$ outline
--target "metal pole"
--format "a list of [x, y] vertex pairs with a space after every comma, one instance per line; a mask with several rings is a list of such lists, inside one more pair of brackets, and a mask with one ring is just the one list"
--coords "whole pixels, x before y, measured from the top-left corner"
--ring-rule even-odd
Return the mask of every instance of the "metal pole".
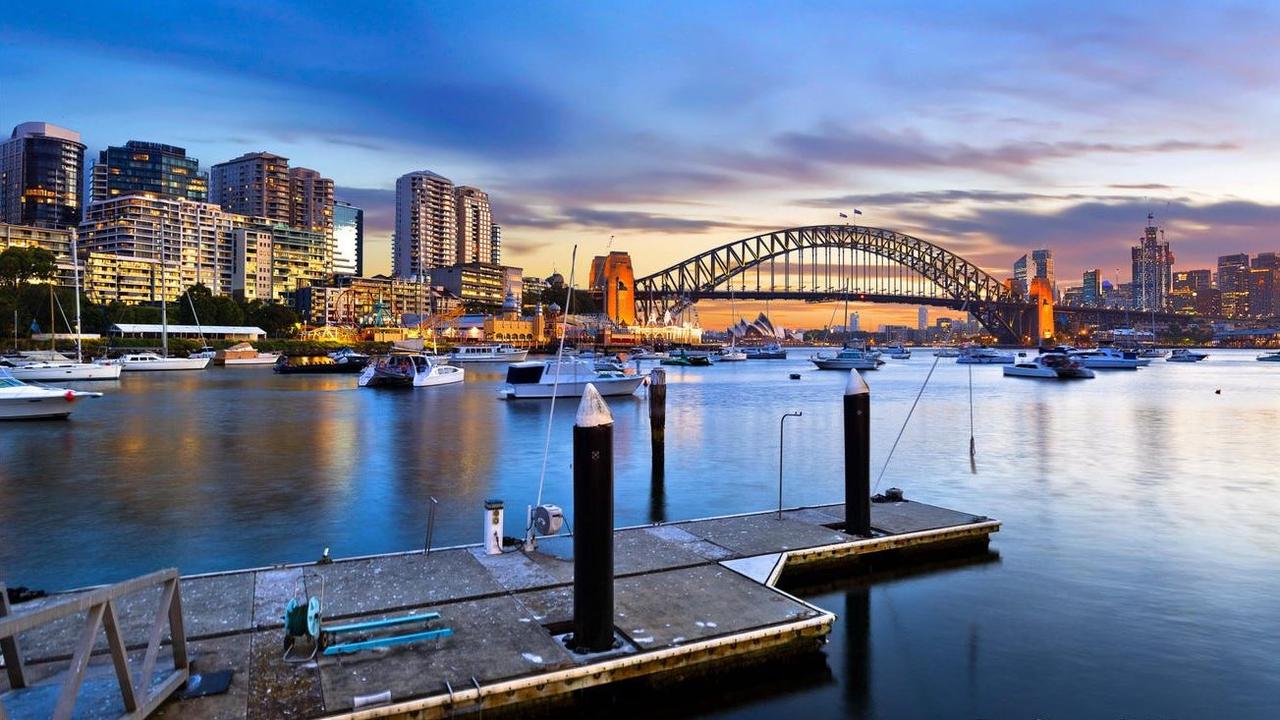
[[613, 518], [613, 420], [609, 408], [593, 385], [588, 384], [579, 406], [573, 431], [573, 454], [575, 527], [573, 535], [574, 551], [574, 605], [573, 634], [568, 643], [570, 647], [582, 652], [599, 652], [614, 648]]
[[424, 555], [429, 555], [432, 541], [436, 512], [438, 504], [438, 500], [432, 495], [429, 499], [430, 503], [429, 510], [427, 535], [424, 547]]
[[871, 535], [870, 516], [870, 389], [857, 371], [851, 369], [843, 400], [844, 418], [845, 475], [846, 533], [866, 537]]
[[789, 417], [802, 417], [802, 411], [793, 411], [784, 414], [780, 419], [779, 459], [778, 478], [778, 501], [777, 520], [782, 520], [783, 498], [783, 457], [785, 420]]

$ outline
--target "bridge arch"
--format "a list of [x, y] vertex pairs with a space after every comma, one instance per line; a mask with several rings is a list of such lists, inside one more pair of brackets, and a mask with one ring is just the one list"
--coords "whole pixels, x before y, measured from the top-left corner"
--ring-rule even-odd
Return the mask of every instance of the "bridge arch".
[[[807, 250], [816, 258], [817, 249], [836, 248], [883, 258], [936, 285], [937, 293], [928, 297], [871, 293], [870, 301], [939, 304], [972, 312], [985, 328], [1003, 342], [1021, 343], [1028, 322], [1027, 311], [1032, 307], [993, 276], [966, 259], [934, 243], [888, 229], [854, 225], [815, 225], [772, 231], [739, 240], [708, 250], [663, 270], [635, 281], [635, 299], [642, 316], [651, 319], [682, 310], [700, 299], [724, 296], [717, 288], [766, 263], [798, 254], [803, 264], [803, 255]], [[833, 299], [831, 289], [780, 293], [772, 286], [767, 293], [758, 291], [750, 296], [801, 299]], [[838, 296], [850, 293], [847, 286]]]

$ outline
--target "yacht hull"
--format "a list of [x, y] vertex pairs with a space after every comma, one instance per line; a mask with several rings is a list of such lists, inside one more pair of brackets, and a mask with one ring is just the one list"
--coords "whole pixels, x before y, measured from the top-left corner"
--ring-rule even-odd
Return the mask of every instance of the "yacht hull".
[[93, 363], [55, 363], [51, 364], [39, 364], [27, 366], [20, 366], [9, 368], [10, 374], [15, 378], [24, 382], [35, 381], [73, 381], [114, 380], [119, 379], [122, 368], [119, 364], [108, 365]]
[[877, 370], [882, 361], [869, 359], [859, 360], [829, 359], [811, 358], [811, 361], [821, 370], [831, 370], [846, 371], [854, 369], [861, 371], [868, 370]]
[[620, 378], [598, 378], [589, 380], [561, 382], [558, 386], [541, 383], [526, 383], [508, 384], [498, 393], [501, 399], [551, 399], [553, 395], [557, 398], [574, 397], [581, 397], [587, 385], [593, 385], [600, 394], [607, 397], [632, 395], [647, 378], [639, 375]]
[[158, 371], [186, 371], [203, 370], [211, 363], [211, 358], [204, 357], [202, 358], [167, 358], [156, 360], [138, 362], [125, 360], [121, 361], [124, 371], [129, 372]]

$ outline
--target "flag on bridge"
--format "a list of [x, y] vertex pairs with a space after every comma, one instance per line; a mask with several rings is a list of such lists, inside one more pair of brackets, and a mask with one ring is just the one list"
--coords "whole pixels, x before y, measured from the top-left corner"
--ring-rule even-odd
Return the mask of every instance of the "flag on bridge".
[[840, 214], [839, 212], [839, 217], [842, 218], [847, 219], [848, 217], [848, 215], [842, 212]]
[[855, 215], [859, 215], [863, 214], [862, 211], [858, 210], [859, 209], [854, 209], [853, 211]]

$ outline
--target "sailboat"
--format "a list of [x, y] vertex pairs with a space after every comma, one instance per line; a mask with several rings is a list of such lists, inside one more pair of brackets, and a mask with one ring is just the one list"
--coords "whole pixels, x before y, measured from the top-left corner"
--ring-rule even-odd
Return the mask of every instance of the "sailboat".
[[[118, 364], [103, 362], [83, 362], [81, 331], [79, 264], [73, 237], [72, 242], [72, 254], [75, 270], [75, 286], [76, 306], [74, 331], [76, 336], [76, 357], [74, 361], [58, 352], [52, 347], [48, 352], [24, 353], [22, 359], [3, 361], [12, 377], [20, 381], [67, 381], [114, 380], [119, 378], [122, 368]], [[51, 337], [56, 337], [56, 329], [52, 317], [56, 300], [51, 282], [50, 287]]]
[[126, 371], [158, 371], [203, 370], [210, 364], [213, 355], [203, 353], [187, 358], [173, 358], [168, 356], [168, 337], [166, 285], [163, 278], [165, 266], [161, 265], [162, 277], [162, 294], [161, 304], [162, 314], [162, 355], [151, 352], [130, 353], [123, 356], [120, 361]]
[[[721, 354], [719, 358], [721, 362], [734, 362], [745, 361], [749, 358], [746, 353], [736, 348], [736, 334], [731, 327], [729, 332], [730, 336], [730, 344], [728, 349]], [[730, 285], [731, 303], [731, 314], [735, 323], [737, 322], [737, 318], [732, 285]]]

